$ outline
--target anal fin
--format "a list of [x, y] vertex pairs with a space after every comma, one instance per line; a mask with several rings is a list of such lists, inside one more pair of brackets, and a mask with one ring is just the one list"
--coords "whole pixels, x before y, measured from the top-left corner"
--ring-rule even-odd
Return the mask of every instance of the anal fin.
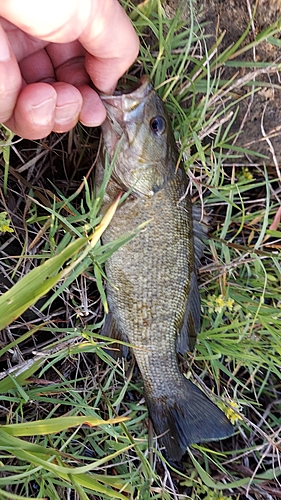
[[104, 324], [101, 331], [101, 335], [116, 340], [117, 342], [111, 344], [110, 348], [107, 348], [106, 351], [108, 353], [115, 359], [123, 357], [128, 358], [129, 348], [119, 342], [128, 342], [126, 337], [121, 330], [117, 325], [115, 319], [110, 311], [106, 316]]

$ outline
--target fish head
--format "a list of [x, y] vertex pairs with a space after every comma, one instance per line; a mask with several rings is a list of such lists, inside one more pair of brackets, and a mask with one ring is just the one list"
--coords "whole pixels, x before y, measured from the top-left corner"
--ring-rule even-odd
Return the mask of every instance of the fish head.
[[164, 187], [165, 183], [175, 174], [178, 153], [170, 122], [163, 102], [153, 88], [147, 76], [141, 78], [139, 85], [135, 90], [128, 92], [116, 92], [111, 96], [101, 96], [107, 111], [107, 117], [102, 126], [102, 131], [104, 146], [110, 161], [114, 161], [113, 177], [115, 181], [122, 189], [131, 190], [134, 194], [142, 196], [151, 196]]

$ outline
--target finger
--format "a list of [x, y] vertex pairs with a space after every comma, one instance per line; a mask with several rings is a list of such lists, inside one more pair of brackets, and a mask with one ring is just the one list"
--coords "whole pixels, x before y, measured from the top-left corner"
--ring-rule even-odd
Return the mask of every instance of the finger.
[[59, 133], [66, 132], [70, 130], [75, 126], [78, 121], [80, 112], [82, 108], [83, 101], [82, 96], [78, 89], [71, 85], [60, 82], [53, 83], [53, 85], [57, 93], [57, 100], [56, 104], [54, 120], [53, 131]]
[[83, 105], [80, 114], [79, 119], [85, 126], [89, 127], [93, 127], [98, 126], [102, 124], [106, 117], [106, 112], [105, 108], [96, 92], [90, 87], [85, 85], [86, 86], [79, 87], [79, 91], [81, 92], [83, 100]]
[[0, 24], [0, 122], [4, 122], [10, 118], [13, 112], [14, 107], [16, 103], [17, 97], [22, 85], [22, 80], [19, 68], [16, 60], [11, 50], [6, 36]]
[[23, 77], [26, 83], [45, 82], [53, 82], [56, 80], [55, 73], [52, 63], [48, 55], [44, 49], [36, 52], [23, 59], [19, 64], [20, 69]]
[[14, 110], [14, 114], [5, 123], [14, 133], [28, 139], [37, 139], [45, 137], [52, 131], [54, 123], [57, 97], [56, 91], [51, 85], [44, 83], [37, 83], [25, 86], [20, 93]]
[[21, 0], [6, 0], [0, 3], [0, 14], [14, 24], [30, 35], [49, 41], [66, 43], [78, 38], [91, 56], [87, 58], [87, 64], [86, 68], [91, 78], [97, 87], [104, 92], [108, 93], [112, 92], [117, 81], [133, 62], [137, 56], [139, 45], [137, 36], [125, 12], [117, 0], [82, 0], [45, 0], [41, 3], [36, 0], [29, 0], [27, 4]]
[[51, 43], [46, 47], [46, 51], [52, 62], [55, 71], [56, 79], [59, 81], [64, 81], [78, 87], [91, 82], [84, 65], [85, 59], [85, 50], [77, 40], [66, 44]]
[[0, 2], [0, 15], [18, 27], [25, 32], [33, 36], [47, 41], [58, 42], [67, 42], [72, 41], [78, 38], [86, 25], [90, 14], [93, 2], [92, 0], [58, 0], [45, 0], [42, 3], [37, 0], [29, 0], [26, 3], [21, 0], [5, 0], [5, 2]]
[[80, 112], [82, 108], [82, 96], [78, 89], [68, 84], [57, 82], [51, 85], [44, 83], [36, 83], [27, 85], [20, 94], [15, 109], [13, 117], [5, 123], [10, 128], [18, 135], [28, 139], [38, 139], [46, 137], [51, 131], [60, 132], [65, 132], [70, 130], [77, 123]]
[[[48, 43], [48, 42], [38, 39], [32, 36], [25, 33], [16, 26], [8, 21], [2, 17], [0, 17], [0, 23], [6, 34], [9, 40], [10, 45], [13, 52], [18, 62], [20, 61], [29, 55], [38, 51], [44, 48]], [[0, 3], [0, 10], [1, 8], [1, 1]]]
[[[136, 59], [139, 49], [139, 43], [138, 38], [128, 17], [123, 9], [117, 0], [106, 0], [97, 3], [94, 12], [94, 17], [90, 18], [86, 29], [84, 30], [79, 39], [88, 52], [85, 63], [87, 71], [97, 88], [106, 93], [111, 93], [114, 89], [118, 80]], [[93, 23], [96, 28], [97, 29], [93, 29]]]

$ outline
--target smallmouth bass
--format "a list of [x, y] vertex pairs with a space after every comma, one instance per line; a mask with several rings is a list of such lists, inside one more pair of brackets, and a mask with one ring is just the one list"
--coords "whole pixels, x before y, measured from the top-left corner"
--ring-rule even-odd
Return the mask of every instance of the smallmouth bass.
[[[112, 241], [148, 220], [151, 222], [131, 240], [117, 250], [106, 262], [107, 296], [109, 307], [102, 334], [111, 337], [124, 340], [130, 343], [143, 378], [145, 398], [155, 431], [166, 450], [169, 460], [179, 461], [190, 444], [225, 438], [233, 433], [233, 427], [222, 411], [206, 397], [200, 389], [188, 380], [180, 371], [177, 360], [177, 352], [183, 353], [194, 346], [196, 335], [200, 327], [200, 300], [196, 274], [202, 251], [202, 228], [187, 192], [187, 177], [182, 165], [178, 163], [178, 153], [170, 122], [163, 102], [154, 90], [147, 77], [143, 77], [138, 88], [128, 93], [117, 92], [112, 96], [102, 96], [103, 102], [107, 110], [107, 117], [102, 126], [103, 147], [111, 161], [118, 147], [112, 174], [107, 187], [104, 201], [106, 205], [114, 201], [120, 192], [129, 192], [128, 196], [118, 209], [103, 236], [104, 244]], [[104, 174], [103, 163], [101, 158], [97, 167], [96, 181], [100, 184]]]

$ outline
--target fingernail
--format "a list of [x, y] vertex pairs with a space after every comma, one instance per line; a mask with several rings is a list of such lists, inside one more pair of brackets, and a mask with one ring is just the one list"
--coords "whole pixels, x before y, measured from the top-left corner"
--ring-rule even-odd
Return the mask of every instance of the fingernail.
[[6, 62], [10, 60], [11, 58], [10, 48], [8, 43], [6, 39], [6, 37], [1, 37], [0, 40], [0, 62]]
[[79, 113], [80, 109], [80, 104], [76, 102], [74, 103], [69, 103], [65, 104], [62, 106], [56, 106], [55, 119], [56, 123], [64, 124], [73, 120], [73, 118], [76, 118]]
[[55, 96], [52, 98], [46, 99], [46, 100], [37, 105], [33, 105], [31, 108], [31, 112], [32, 118], [34, 123], [41, 126], [44, 125], [48, 124], [50, 120], [50, 116], [51, 116], [54, 110], [56, 98]]

